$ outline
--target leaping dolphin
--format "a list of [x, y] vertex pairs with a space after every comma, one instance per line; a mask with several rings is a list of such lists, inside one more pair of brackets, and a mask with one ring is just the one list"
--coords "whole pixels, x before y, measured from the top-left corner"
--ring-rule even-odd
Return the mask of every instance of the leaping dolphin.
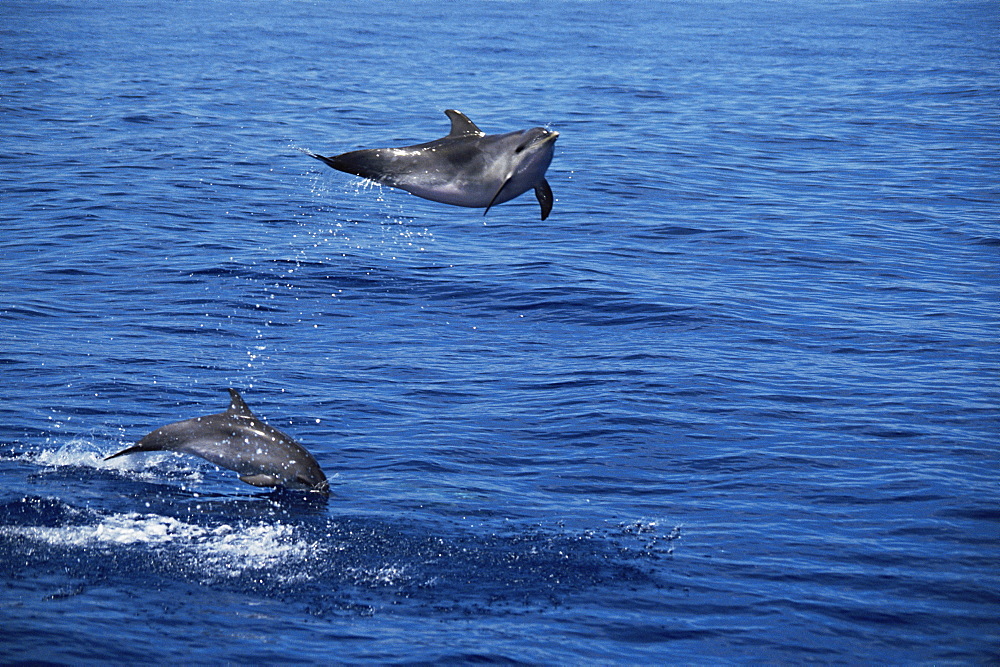
[[290, 489], [314, 491], [327, 494], [329, 490], [327, 478], [312, 455], [285, 434], [261, 421], [254, 415], [235, 389], [229, 389], [231, 400], [229, 408], [225, 412], [180, 421], [158, 428], [141, 439], [134, 445], [105, 458], [105, 460], [140, 452], [161, 451], [172, 451], [196, 455], [222, 467], [236, 471], [243, 482], [260, 487], [282, 487]]
[[460, 111], [449, 109], [444, 112], [451, 119], [451, 130], [446, 137], [430, 142], [401, 148], [364, 149], [327, 157], [308, 151], [304, 152], [335, 169], [408, 191], [417, 196], [437, 202], [468, 207], [485, 207], [484, 216], [492, 206], [514, 199], [533, 187], [541, 208], [541, 220], [547, 219], [553, 205], [552, 191], [544, 176], [551, 161], [558, 132], [539, 127], [497, 135], [487, 135]]

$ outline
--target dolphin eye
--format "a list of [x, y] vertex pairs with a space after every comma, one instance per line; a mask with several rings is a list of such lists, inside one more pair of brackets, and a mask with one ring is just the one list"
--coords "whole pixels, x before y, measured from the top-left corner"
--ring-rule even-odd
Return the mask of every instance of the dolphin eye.
[[524, 151], [528, 146], [530, 142], [518, 146], [515, 150], [515, 153], [518, 154]]

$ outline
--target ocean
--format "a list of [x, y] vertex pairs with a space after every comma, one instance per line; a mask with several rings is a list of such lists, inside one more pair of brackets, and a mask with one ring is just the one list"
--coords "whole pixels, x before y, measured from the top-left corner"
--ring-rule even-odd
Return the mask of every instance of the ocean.
[[[993, 1], [699, 0], [680, 2], [420, 2], [3, 0], [0, 17], [0, 662], [202, 664], [726, 664], [771, 663], [991, 664], [1000, 661], [1000, 206], [1000, 5]], [[548, 177], [556, 204], [544, 222], [531, 192], [488, 211], [443, 205], [330, 169], [306, 154], [417, 144], [447, 135], [446, 109], [460, 109], [489, 135], [540, 126], [560, 132]], [[163, 424], [225, 410], [232, 386], [257, 414], [311, 451], [330, 479], [331, 497], [255, 488], [202, 459], [170, 452], [102, 460]]]

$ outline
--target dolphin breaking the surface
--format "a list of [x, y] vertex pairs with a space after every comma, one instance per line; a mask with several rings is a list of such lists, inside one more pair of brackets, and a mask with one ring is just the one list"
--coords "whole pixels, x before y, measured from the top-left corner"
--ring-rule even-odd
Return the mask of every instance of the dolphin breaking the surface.
[[493, 206], [513, 199], [533, 188], [541, 207], [541, 220], [547, 219], [553, 205], [553, 194], [544, 176], [553, 156], [555, 141], [560, 133], [541, 127], [495, 135], [486, 135], [466, 115], [450, 108], [444, 112], [451, 119], [451, 130], [446, 137], [430, 142], [407, 147], [356, 150], [328, 158], [309, 151], [304, 152], [335, 169], [375, 181], [381, 184], [405, 190], [417, 196], [437, 202], [474, 208], [485, 207], [484, 215]]
[[229, 408], [225, 412], [180, 421], [158, 428], [141, 439], [134, 445], [105, 458], [109, 460], [117, 457], [141, 452], [160, 451], [172, 451], [196, 455], [222, 467], [236, 471], [243, 482], [260, 487], [281, 487], [289, 489], [314, 491], [327, 494], [329, 490], [327, 478], [312, 455], [285, 434], [261, 421], [254, 415], [235, 389], [229, 389], [231, 400]]

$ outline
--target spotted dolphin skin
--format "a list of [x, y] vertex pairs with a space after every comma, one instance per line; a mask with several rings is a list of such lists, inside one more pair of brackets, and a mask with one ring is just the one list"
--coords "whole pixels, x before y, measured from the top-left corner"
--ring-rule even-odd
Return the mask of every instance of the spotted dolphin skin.
[[486, 135], [467, 117], [457, 110], [449, 109], [444, 112], [451, 119], [451, 130], [445, 138], [408, 147], [355, 150], [331, 158], [305, 151], [311, 156], [338, 170], [373, 180], [381, 184], [405, 190], [417, 196], [441, 203], [474, 208], [485, 207], [484, 215], [492, 206], [512, 200], [530, 189], [534, 190], [541, 207], [541, 220], [547, 219], [553, 205], [552, 191], [544, 176], [552, 159], [557, 132], [540, 127], [496, 135]]
[[199, 456], [219, 466], [236, 471], [243, 482], [260, 487], [281, 487], [289, 489], [313, 491], [328, 494], [329, 490], [327, 478], [312, 455], [285, 434], [261, 421], [254, 415], [236, 390], [229, 389], [231, 400], [229, 408], [225, 412], [180, 421], [158, 428], [141, 439], [136, 444], [106, 458], [105, 460], [140, 452], [173, 451]]

